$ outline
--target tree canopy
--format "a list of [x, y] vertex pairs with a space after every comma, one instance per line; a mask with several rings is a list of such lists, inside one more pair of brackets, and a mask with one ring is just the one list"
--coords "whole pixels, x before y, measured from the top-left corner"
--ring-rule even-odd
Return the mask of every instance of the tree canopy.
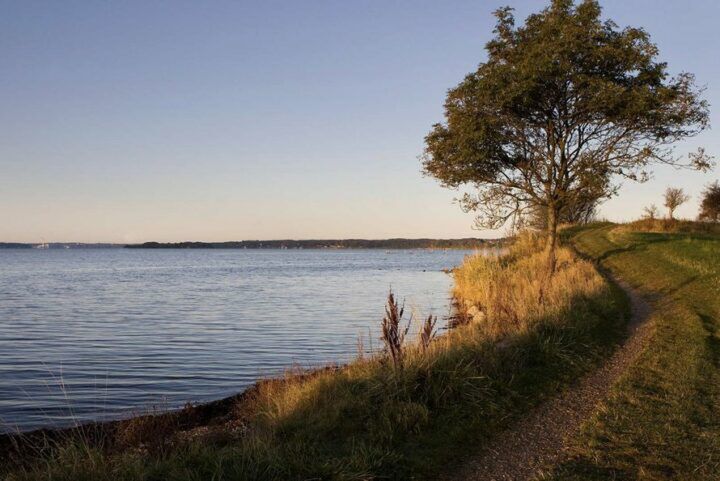
[[523, 26], [517, 26], [510, 7], [498, 9], [494, 38], [486, 44], [487, 60], [447, 93], [444, 122], [435, 124], [425, 139], [424, 172], [438, 179], [446, 188], [473, 187], [474, 193], [461, 198], [461, 206], [478, 214], [477, 226], [496, 229], [514, 217], [542, 208], [547, 214], [548, 248], [554, 250], [558, 215], [574, 203], [606, 198], [617, 192], [616, 176], [642, 181], [649, 177], [648, 168], [653, 162], [708, 170], [712, 163], [702, 149], [684, 159], [674, 151], [676, 141], [696, 135], [708, 127], [708, 106], [689, 72], [670, 77], [665, 63], [658, 60], [658, 50], [642, 28], [619, 28], [614, 22], [602, 19], [598, 1], [554, 0], [547, 8], [528, 17]]
[[703, 221], [720, 222], [720, 183], [717, 181], [708, 185], [703, 192], [700, 207], [700, 212], [697, 220]]

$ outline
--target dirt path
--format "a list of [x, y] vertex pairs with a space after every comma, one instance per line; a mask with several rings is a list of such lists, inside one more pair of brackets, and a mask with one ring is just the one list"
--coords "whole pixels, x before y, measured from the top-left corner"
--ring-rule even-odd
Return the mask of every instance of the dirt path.
[[625, 370], [641, 350], [649, 335], [649, 327], [645, 322], [650, 312], [650, 306], [634, 290], [621, 281], [620, 286], [625, 290], [630, 298], [632, 307], [632, 317], [628, 325], [629, 333], [625, 341], [603, 366], [589, 374], [561, 395], [540, 405], [507, 431], [500, 434], [492, 444], [454, 474], [444, 478], [448, 481], [521, 481], [533, 479], [542, 467], [555, 464], [562, 459], [568, 440], [577, 434], [583, 422], [593, 414], [601, 401], [605, 399], [612, 385]]

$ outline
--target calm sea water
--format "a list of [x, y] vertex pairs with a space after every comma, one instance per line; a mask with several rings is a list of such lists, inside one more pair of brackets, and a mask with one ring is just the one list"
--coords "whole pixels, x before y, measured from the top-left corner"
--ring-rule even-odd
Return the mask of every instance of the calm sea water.
[[348, 360], [357, 354], [358, 337], [363, 335], [366, 348], [379, 346], [378, 329], [387, 292], [390, 287], [420, 316], [433, 312], [441, 318], [448, 315], [451, 278], [440, 270], [458, 265], [468, 251], [380, 250], [150, 250], [107, 249], [33, 250], [0, 249], [0, 431], [66, 426], [78, 421], [118, 418], [155, 407], [168, 408], [220, 398], [242, 390], [259, 377], [276, 374], [293, 365], [311, 366]]

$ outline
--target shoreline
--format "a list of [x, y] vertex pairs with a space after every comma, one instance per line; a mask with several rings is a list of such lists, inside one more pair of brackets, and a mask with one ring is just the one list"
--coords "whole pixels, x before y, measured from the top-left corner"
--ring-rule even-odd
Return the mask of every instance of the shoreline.
[[80, 242], [51, 242], [42, 244], [17, 242], [0, 242], [0, 250], [9, 249], [39, 249], [43, 250], [70, 249], [114, 249], [118, 248], [139, 249], [263, 249], [274, 250], [297, 249], [357, 250], [368, 249], [404, 250], [427, 249], [446, 249], [468, 250], [500, 246], [507, 242], [508, 238], [488, 239], [468, 237], [453, 239], [421, 238], [358, 239], [279, 239], [257, 240], [227, 241], [194, 241], [162, 242], [150, 241], [139, 243], [116, 243], [108, 242], [104, 243]]
[[[89, 423], [65, 429], [43, 429], [0, 436], [0, 448], [9, 466], [46, 472], [41, 460], [52, 460], [52, 469], [76, 477], [84, 470], [101, 480], [126, 462], [140, 462], [137, 479], [144, 479], [143, 473], [177, 469], [212, 478], [218, 466], [234, 465], [232, 479], [257, 479], [252, 473], [264, 473], [259, 479], [286, 479], [303, 476], [344, 478], [339, 473], [357, 472], [347, 457], [358, 446], [363, 446], [358, 455], [366, 473], [403, 476], [434, 473], [445, 462], [459, 461], [466, 453], [466, 435], [489, 438], [522, 413], [552, 394], [573, 376], [594, 368], [597, 360], [611, 351], [619, 332], [616, 314], [623, 309], [618, 297], [588, 262], [577, 259], [567, 250], [561, 251], [564, 258], [563, 270], [547, 294], [554, 304], [542, 308], [537, 294], [520, 287], [541, 274], [545, 259], [532, 237], [513, 248], [516, 255], [501, 261], [493, 257], [473, 256], [456, 271], [454, 295], [482, 306], [499, 305], [481, 298], [489, 292], [480, 286], [494, 286], [492, 292], [510, 289], [522, 296], [515, 304], [502, 306], [503, 311], [492, 312], [490, 325], [477, 315], [424, 346], [407, 343], [399, 362], [387, 355], [372, 355], [342, 364], [286, 373], [274, 378], [260, 379], [239, 394], [163, 413], [153, 413], [115, 421]], [[564, 311], [566, 286], [585, 292], [579, 311]], [[549, 310], [526, 316], [524, 298], [542, 309], [560, 305], [557, 317]], [[206, 470], [195, 465], [203, 459], [212, 459]], [[506, 315], [523, 323], [515, 326], [504, 321]], [[326, 471], [329, 465], [338, 465], [337, 475]], [[403, 329], [405, 321], [400, 312], [398, 329]]]
[[177, 434], [211, 426], [221, 427], [230, 415], [252, 401], [254, 396], [266, 385], [280, 385], [285, 383], [306, 380], [324, 373], [340, 370], [348, 364], [322, 366], [292, 373], [288, 369], [285, 375], [258, 379], [239, 392], [219, 399], [194, 404], [188, 402], [184, 407], [143, 414], [137, 414], [118, 419], [102, 421], [88, 421], [73, 426], [52, 428], [39, 428], [23, 431], [0, 433], [0, 461], [24, 460], [29, 450], [36, 455], [39, 446], [49, 449], [53, 443], [62, 443], [72, 441], [79, 441], [91, 447], [101, 446], [111, 452], [137, 447], [150, 440], [140, 432], [139, 438], [124, 443], [122, 433], [127, 430], [141, 431], [146, 428], [155, 436], [161, 431], [160, 435]]
[[[362, 336], [366, 345], [378, 347], [377, 332], [387, 289], [384, 282], [374, 282], [373, 279], [389, 279], [400, 284], [408, 282], [406, 293], [411, 298], [417, 296], [419, 305], [425, 305], [441, 316], [446, 315], [450, 306], [448, 299], [452, 281], [439, 267], [457, 266], [468, 253], [464, 251], [430, 252], [417, 250], [385, 255], [380, 252], [336, 254], [352, 260], [352, 264], [339, 260], [332, 253], [280, 254], [267, 253], [272, 258], [322, 259], [340, 279], [357, 278], [359, 288], [353, 290], [342, 284], [326, 291], [343, 295], [337, 298], [358, 308], [362, 315], [357, 315], [357, 311], [343, 308], [346, 312], [334, 312], [331, 307], [313, 311], [323, 298], [293, 297], [279, 289], [272, 295], [292, 307], [279, 310], [258, 311], [250, 296], [234, 292], [234, 286], [225, 290], [226, 294], [218, 301], [200, 291], [192, 305], [195, 312], [188, 315], [188, 328], [173, 320], [176, 327], [190, 333], [204, 332], [205, 327], [198, 322], [210, 319], [228, 331], [221, 331], [231, 342], [215, 334], [200, 338], [187, 337], [186, 342], [204, 341], [201, 354], [209, 359], [210, 368], [193, 366], [193, 354], [174, 347], [184, 345], [173, 340], [159, 339], [179, 353], [168, 356], [170, 360], [188, 364], [172, 384], [165, 382], [164, 374], [177, 372], [173, 362], [160, 360], [171, 366], [156, 373], [151, 371], [155, 357], [143, 357], [143, 364], [126, 364], [121, 356], [111, 363], [100, 361], [96, 371], [103, 371], [104, 383], [77, 393], [72, 387], [63, 395], [62, 381], [57, 381], [58, 363], [49, 362], [45, 368], [49, 375], [42, 372], [32, 375], [49, 386], [26, 394], [11, 384], [12, 376], [7, 379], [9, 402], [0, 431], [0, 439], [26, 437], [35, 433], [70, 432], [78, 423], [95, 430], [100, 425], [152, 414], [180, 411], [185, 404], [199, 405], [217, 402], [227, 397], [234, 398], [268, 378], [282, 377], [287, 369], [295, 371], [297, 366], [306, 371], [351, 361], [355, 358], [358, 336]], [[78, 320], [98, 318], [113, 320], [110, 333], [136, 329], [130, 332], [144, 332], [134, 326], [115, 328], [124, 324], [114, 321], [123, 316], [136, 315], [135, 319], [157, 318], [165, 321], [183, 317], [177, 303], [151, 313], [141, 310], [132, 311], [139, 297], [128, 297], [129, 301], [122, 301], [100, 316], [87, 309], [77, 316]], [[253, 326], [269, 319], [284, 327], [302, 315], [311, 320], [332, 326], [309, 332], [283, 332], [282, 328], [263, 335], [254, 334]], [[125, 376], [146, 376], [150, 383], [143, 391], [126, 393], [116, 379]], [[59, 350], [69, 346], [76, 352], [80, 349], [93, 364], [94, 343], [84, 343], [79, 339], [68, 342], [58, 342]], [[68, 310], [53, 312], [39, 310], [41, 314], [49, 312], [54, 325], [64, 326], [77, 321]], [[102, 331], [97, 345], [113, 350], [117, 339]], [[323, 288], [324, 277], [309, 269], [311, 286]], [[245, 276], [256, 262], [247, 263], [240, 261], [237, 278]], [[96, 253], [99, 259], [115, 259], [123, 256], [121, 252], [108, 250], [106, 254]], [[103, 283], [111, 287], [117, 285], [114, 272], [108, 275], [103, 274]], [[144, 269], [143, 256], [138, 257], [129, 252], [131, 258], [140, 260], [130, 265]], [[299, 293], [313, 295], [326, 290], [302, 288]], [[208, 279], [217, 279], [216, 270], [206, 269]], [[142, 287], [158, 280], [152, 277], [137, 284]], [[218, 265], [224, 274], [228, 263], [220, 262], [207, 265]], [[326, 347], [325, 332], [330, 332], [333, 340]], [[130, 273], [123, 278], [138, 278], [132, 269], [125, 269]], [[287, 275], [284, 271], [272, 275], [283, 280]], [[195, 255], [187, 252], [195, 260], [212, 253]], [[373, 331], [373, 339], [367, 343], [368, 329]], [[232, 310], [219, 312], [232, 303], [236, 303]], [[267, 351], [259, 356], [253, 353], [256, 348]], [[254, 259], [254, 254], [248, 252], [240, 257]], [[275, 346], [282, 350], [287, 343], [287, 351], [273, 352]], [[262, 284], [249, 276], [247, 283]], [[37, 252], [29, 258], [43, 257], [43, 252]], [[305, 270], [310, 264], [303, 262], [298, 269]], [[207, 376], [196, 383], [193, 376]], [[186, 271], [179, 270], [179, 277], [187, 277]], [[94, 398], [103, 396], [102, 389], [106, 389], [105, 400]], [[18, 264], [17, 272], [24, 272], [22, 264]], [[426, 290], [415, 289], [415, 281]], [[147, 338], [140, 338], [139, 343], [148, 343]], [[372, 270], [363, 268], [366, 264], [374, 266]], [[83, 369], [76, 362], [72, 369]], [[63, 354], [69, 363], [74, 358]], [[288, 344], [288, 338], [300, 340]], [[344, 268], [346, 264], [351, 266], [351, 272]], [[69, 284], [63, 276], [62, 284]], [[26, 354], [27, 359], [37, 359]], [[171, 265], [163, 261], [159, 265]], [[293, 302], [300, 306], [295, 310]], [[21, 380], [15, 384], [23, 386]]]

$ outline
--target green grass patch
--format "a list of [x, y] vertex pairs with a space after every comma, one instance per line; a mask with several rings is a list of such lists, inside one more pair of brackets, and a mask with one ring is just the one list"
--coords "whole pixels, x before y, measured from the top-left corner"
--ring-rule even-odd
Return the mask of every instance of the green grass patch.
[[580, 437], [573, 445], [571, 460], [556, 468], [548, 478], [558, 480], [720, 480], [720, 237], [708, 234], [706, 226], [679, 229], [673, 233], [636, 232], [631, 226], [617, 226], [605, 224], [567, 231], [566, 235], [582, 253], [599, 261], [616, 276], [623, 278], [651, 301], [653, 313], [649, 321], [653, 330], [650, 342], [639, 358], [613, 389], [610, 397], [598, 414], [586, 424]]

